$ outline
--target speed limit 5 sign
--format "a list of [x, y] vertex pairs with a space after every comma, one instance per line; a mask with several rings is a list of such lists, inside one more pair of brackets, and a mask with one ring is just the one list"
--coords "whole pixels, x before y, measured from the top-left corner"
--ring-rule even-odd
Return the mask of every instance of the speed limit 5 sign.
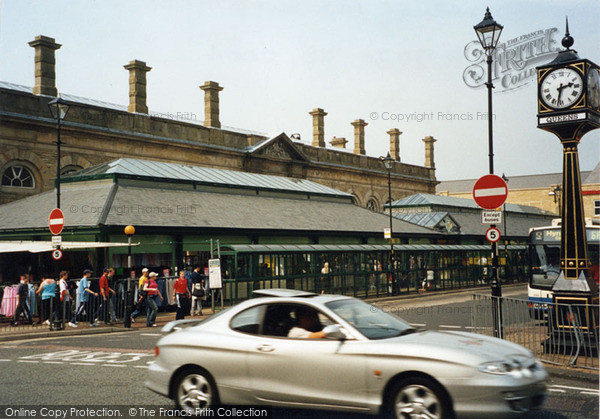
[[501, 234], [500, 235], [500, 230], [494, 227], [491, 227], [486, 231], [485, 236], [488, 241], [492, 243], [494, 243], [500, 240]]

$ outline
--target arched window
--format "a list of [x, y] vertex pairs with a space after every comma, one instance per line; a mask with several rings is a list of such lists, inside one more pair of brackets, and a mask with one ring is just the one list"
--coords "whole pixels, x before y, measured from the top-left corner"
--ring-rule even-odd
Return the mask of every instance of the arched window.
[[24, 166], [19, 165], [15, 165], [7, 168], [2, 175], [2, 186], [16, 187], [21, 188], [35, 188], [35, 182], [34, 177], [30, 170]]
[[61, 176], [64, 175], [66, 175], [77, 171], [82, 170], [82, 167], [77, 165], [70, 165], [63, 167], [61, 170]]
[[379, 211], [379, 206], [376, 200], [372, 198], [367, 201], [366, 208], [373, 211]]

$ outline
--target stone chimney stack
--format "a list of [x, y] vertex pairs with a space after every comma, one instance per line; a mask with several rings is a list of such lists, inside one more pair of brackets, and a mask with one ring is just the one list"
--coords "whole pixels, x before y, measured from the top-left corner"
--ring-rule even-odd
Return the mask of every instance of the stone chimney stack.
[[309, 114], [313, 116], [313, 136], [312, 147], [325, 147], [324, 118], [327, 114], [323, 109], [319, 108], [315, 108]]
[[368, 125], [363, 119], [358, 119], [351, 123], [351, 125], [354, 126], [354, 153], [364, 155], [366, 154], [365, 147], [365, 131], [364, 127]]
[[432, 168], [430, 169], [435, 169], [434, 154], [434, 144], [437, 140], [432, 137], [432, 136], [428, 136], [421, 140], [425, 143], [425, 167]]
[[400, 150], [399, 137], [403, 133], [396, 128], [394, 128], [390, 130], [386, 133], [390, 136], [390, 154], [393, 159], [397, 161], [400, 161]]
[[205, 92], [205, 113], [204, 126], [207, 127], [217, 128], [221, 128], [221, 125], [219, 117], [219, 92], [223, 90], [223, 87], [219, 86], [218, 82], [210, 81], [206, 81], [204, 85], [199, 88]]
[[147, 114], [148, 112], [147, 102], [146, 77], [146, 73], [151, 70], [144, 61], [133, 60], [123, 67], [129, 71], [129, 99], [128, 112]]
[[331, 145], [336, 148], [340, 148], [344, 149], [346, 148], [346, 144], [348, 141], [344, 138], [338, 138], [334, 136], [332, 140], [330, 142]]
[[33, 90], [33, 94], [38, 95], [58, 96], [58, 92], [56, 86], [55, 59], [55, 50], [59, 49], [61, 45], [56, 43], [54, 38], [39, 35], [32, 41], [28, 44], [35, 49], [35, 82]]

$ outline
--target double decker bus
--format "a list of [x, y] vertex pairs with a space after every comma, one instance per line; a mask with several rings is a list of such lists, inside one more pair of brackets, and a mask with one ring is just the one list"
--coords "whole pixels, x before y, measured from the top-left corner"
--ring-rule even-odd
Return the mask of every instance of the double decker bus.
[[[560, 273], [560, 261], [561, 231], [560, 220], [553, 222], [553, 226], [532, 228], [529, 235], [529, 271], [528, 298], [531, 315], [537, 318], [545, 318], [547, 314], [548, 304], [552, 303], [553, 299], [552, 288]], [[587, 255], [591, 265], [588, 273], [598, 284], [598, 268], [600, 244], [600, 225], [594, 225], [588, 220], [586, 224], [587, 246]]]

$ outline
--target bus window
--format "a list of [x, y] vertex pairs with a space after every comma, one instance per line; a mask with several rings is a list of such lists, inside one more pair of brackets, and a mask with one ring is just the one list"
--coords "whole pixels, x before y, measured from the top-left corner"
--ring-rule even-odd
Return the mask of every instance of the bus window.
[[551, 289], [559, 275], [560, 271], [560, 246], [539, 245], [535, 245], [530, 253], [531, 261], [531, 281], [530, 285], [535, 288], [546, 289]]

